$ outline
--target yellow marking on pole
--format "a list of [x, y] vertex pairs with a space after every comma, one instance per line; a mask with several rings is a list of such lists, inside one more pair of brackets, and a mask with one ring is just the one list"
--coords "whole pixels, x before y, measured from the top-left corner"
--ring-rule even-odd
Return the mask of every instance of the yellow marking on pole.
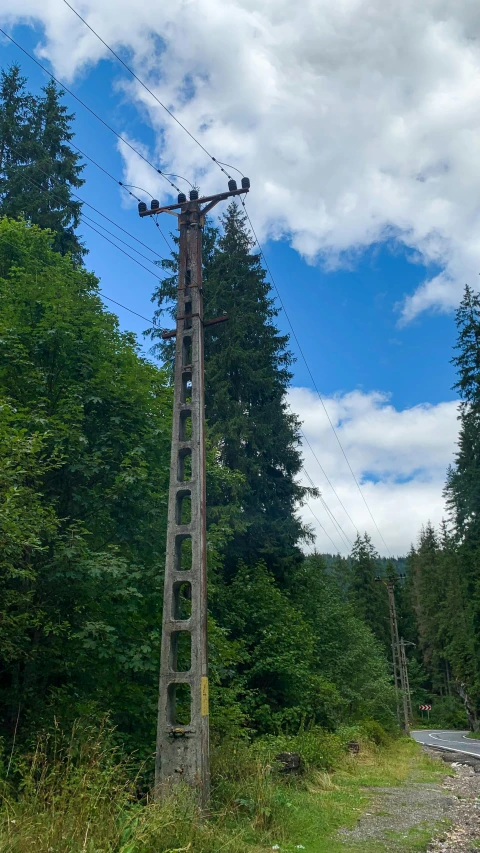
[[209, 716], [209, 696], [208, 677], [201, 677], [201, 716]]

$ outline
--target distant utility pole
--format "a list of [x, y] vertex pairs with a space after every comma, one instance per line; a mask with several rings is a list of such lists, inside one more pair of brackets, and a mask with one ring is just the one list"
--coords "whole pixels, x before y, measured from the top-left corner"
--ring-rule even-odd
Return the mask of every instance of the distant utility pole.
[[401, 669], [403, 673], [403, 679], [407, 703], [408, 719], [411, 720], [413, 716], [411, 697], [408, 672], [407, 659], [405, 649], [406, 644], [403, 637], [400, 642], [400, 659]]
[[190, 190], [189, 200], [180, 192], [177, 204], [161, 207], [156, 199], [151, 201], [150, 210], [142, 201], [138, 206], [140, 217], [168, 213], [176, 216], [180, 235], [176, 330], [162, 334], [164, 338], [176, 337], [173, 415], [160, 674], [155, 779], [155, 796], [159, 796], [164, 786], [176, 781], [185, 781], [197, 790], [201, 804], [206, 804], [209, 796], [209, 731], [207, 633], [206, 525], [205, 445], [204, 432], [204, 326], [227, 320], [224, 316], [205, 322], [203, 318], [202, 262], [202, 230], [206, 214], [220, 201], [247, 192], [250, 186], [249, 178], [243, 178], [239, 190], [234, 180], [230, 180], [228, 192], [200, 198], [197, 190]]
[[[408, 677], [404, 644], [402, 639], [402, 647], [399, 638], [394, 589], [396, 581], [405, 577], [391, 575], [387, 578], [377, 577], [377, 581], [381, 581], [386, 585], [388, 593], [391, 636], [393, 669], [397, 700], [397, 717], [403, 728], [405, 733], [409, 734], [409, 706], [411, 709], [411, 703], [409, 697]], [[401, 696], [403, 714], [401, 713], [400, 704], [400, 698]], [[402, 657], [402, 650], [405, 663], [403, 666]]]

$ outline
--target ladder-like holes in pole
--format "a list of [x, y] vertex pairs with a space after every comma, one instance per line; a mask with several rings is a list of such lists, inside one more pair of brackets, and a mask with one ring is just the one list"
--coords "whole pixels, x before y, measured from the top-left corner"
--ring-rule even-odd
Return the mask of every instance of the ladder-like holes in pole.
[[170, 660], [170, 670], [177, 672], [188, 672], [191, 668], [191, 653], [192, 637], [190, 631], [176, 631], [171, 633]]
[[177, 514], [176, 522], [180, 525], [186, 525], [191, 523], [191, 494], [190, 490], [181, 490], [177, 494], [176, 516]]
[[180, 534], [176, 536], [175, 543], [175, 571], [188, 571], [192, 569], [192, 540], [190, 534]]
[[182, 364], [184, 367], [192, 365], [192, 336], [186, 336], [183, 338], [182, 355]]
[[179, 441], [187, 441], [191, 440], [192, 436], [192, 416], [190, 410], [185, 410], [180, 412], [179, 437]]
[[192, 399], [192, 376], [191, 372], [184, 372], [182, 378], [181, 403], [190, 403]]
[[184, 304], [184, 318], [185, 316], [184, 325], [184, 329], [192, 329], [192, 320], [191, 316], [187, 316], [192, 314], [192, 302], [187, 300]]
[[192, 597], [192, 590], [190, 582], [177, 582], [173, 585], [172, 618], [176, 620], [187, 620], [191, 617], [192, 607], [191, 599]]
[[192, 453], [190, 448], [186, 448], [179, 451], [178, 460], [177, 478], [179, 482], [187, 482], [191, 480], [192, 476]]
[[191, 709], [192, 699], [190, 686], [185, 683], [171, 683], [168, 687], [168, 703], [167, 707], [168, 721], [171, 726], [188, 726], [191, 722]]

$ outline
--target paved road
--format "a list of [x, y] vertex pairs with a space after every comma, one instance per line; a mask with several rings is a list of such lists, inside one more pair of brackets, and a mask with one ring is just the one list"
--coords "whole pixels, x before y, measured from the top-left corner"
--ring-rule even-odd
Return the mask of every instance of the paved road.
[[480, 740], [471, 739], [466, 737], [467, 731], [424, 730], [423, 730], [411, 731], [411, 736], [418, 742], [429, 746], [443, 749], [447, 751], [463, 752], [480, 758]]

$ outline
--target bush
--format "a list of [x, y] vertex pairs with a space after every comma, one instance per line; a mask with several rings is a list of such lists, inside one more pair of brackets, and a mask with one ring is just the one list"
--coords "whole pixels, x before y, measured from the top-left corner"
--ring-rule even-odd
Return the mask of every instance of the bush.
[[464, 705], [458, 697], [452, 696], [446, 696], [442, 697], [434, 697], [431, 701], [432, 709], [428, 718], [426, 715], [420, 716], [418, 721], [423, 725], [434, 728], [457, 729], [469, 729], [469, 724]]
[[267, 735], [254, 742], [251, 748], [253, 753], [271, 763], [277, 754], [284, 752], [292, 752], [299, 753], [302, 759], [304, 770], [312, 769], [328, 771], [337, 767], [341, 764], [346, 753], [346, 744], [338, 735], [327, 732], [317, 727], [302, 730], [296, 735], [281, 735], [275, 736]]
[[391, 741], [391, 735], [384, 729], [382, 725], [375, 720], [370, 719], [361, 722], [359, 728], [366, 738], [375, 744], [380, 747], [386, 747]]

